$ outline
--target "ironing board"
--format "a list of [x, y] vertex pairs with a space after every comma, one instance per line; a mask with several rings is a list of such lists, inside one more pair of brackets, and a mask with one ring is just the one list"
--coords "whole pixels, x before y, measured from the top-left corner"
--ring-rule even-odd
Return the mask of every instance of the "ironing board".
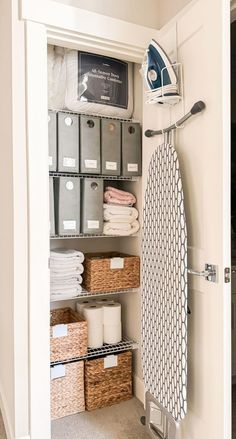
[[157, 148], [150, 161], [143, 213], [142, 271], [142, 360], [143, 376], [146, 390], [154, 397], [165, 412], [170, 414], [174, 421], [180, 421], [185, 417], [187, 409], [187, 235], [182, 184], [177, 153], [172, 145], [165, 143]]

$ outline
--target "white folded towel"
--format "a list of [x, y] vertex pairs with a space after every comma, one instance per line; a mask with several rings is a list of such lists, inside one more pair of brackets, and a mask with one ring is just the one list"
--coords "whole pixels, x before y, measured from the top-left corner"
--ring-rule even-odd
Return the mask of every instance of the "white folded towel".
[[69, 276], [57, 277], [56, 278], [52, 276], [50, 280], [52, 285], [66, 285], [77, 284], [82, 284], [83, 279], [81, 275], [77, 275], [79, 276], [73, 277]]
[[54, 284], [52, 283], [50, 287], [50, 290], [53, 291], [63, 291], [63, 289], [80, 289], [81, 284], [77, 283], [71, 284]]
[[58, 267], [54, 268], [54, 267], [50, 269], [51, 276], [58, 276], [62, 275], [71, 276], [81, 275], [84, 271], [84, 268], [82, 264], [81, 263], [78, 267], [65, 269], [59, 268]]
[[65, 294], [72, 295], [76, 295], [81, 293], [82, 291], [82, 287], [83, 286], [79, 285], [76, 287], [71, 287], [73, 288], [67, 287], [63, 288], [65, 289], [56, 288], [54, 289], [50, 289], [51, 296], [55, 294], [60, 295], [67, 295]]
[[131, 223], [122, 223], [106, 222], [104, 223], [103, 232], [106, 235], [125, 236], [129, 236], [134, 234], [139, 230], [140, 226], [139, 222], [136, 220]]
[[124, 206], [117, 205], [113, 205], [104, 203], [103, 207], [104, 209], [104, 220], [107, 221], [118, 223], [131, 223], [134, 221], [138, 218], [138, 211], [136, 208]]
[[84, 259], [84, 254], [81, 252], [76, 250], [70, 249], [65, 249], [61, 248], [59, 249], [51, 250], [50, 254], [50, 258], [54, 260], [57, 260], [75, 258], [81, 263], [83, 263]]
[[50, 263], [50, 269], [57, 271], [62, 270], [66, 270], [81, 269], [82, 264], [78, 262], [67, 264], [62, 264], [52, 263], [52, 260]]
[[69, 294], [62, 294], [64, 295], [59, 294], [55, 294], [51, 295], [51, 299], [54, 301], [68, 300], [79, 297], [80, 293], [71, 294], [71, 293]]

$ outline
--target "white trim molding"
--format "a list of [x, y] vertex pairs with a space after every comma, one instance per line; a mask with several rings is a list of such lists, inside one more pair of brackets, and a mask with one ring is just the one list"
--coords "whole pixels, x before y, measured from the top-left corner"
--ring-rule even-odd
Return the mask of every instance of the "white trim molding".
[[104, 54], [105, 52], [116, 57], [139, 63], [142, 62], [144, 52], [151, 38], [158, 38], [159, 32], [155, 29], [139, 25], [85, 10], [62, 4], [49, 0], [44, 0], [40, 2], [31, 0], [21, 0], [21, 19], [28, 21], [37, 22], [46, 26], [50, 43], [55, 44], [62, 45], [66, 47], [80, 48], [80, 50], [93, 51]]

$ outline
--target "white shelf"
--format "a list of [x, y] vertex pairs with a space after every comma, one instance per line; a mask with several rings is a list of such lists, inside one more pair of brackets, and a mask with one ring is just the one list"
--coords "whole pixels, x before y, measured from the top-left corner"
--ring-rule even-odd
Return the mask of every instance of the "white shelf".
[[55, 302], [59, 302], [71, 300], [75, 300], [77, 301], [84, 298], [106, 296], [116, 295], [119, 294], [138, 293], [139, 291], [139, 289], [127, 289], [119, 291], [107, 292], [101, 292], [97, 293], [89, 292], [83, 289], [81, 293], [77, 296], [76, 297], [72, 297], [64, 298], [60, 300], [57, 299], [55, 300], [51, 298], [51, 303]]
[[54, 240], [57, 239], [73, 239], [78, 238], [76, 239], [89, 238], [132, 238], [141, 236], [137, 233], [132, 235], [124, 236], [113, 235], [95, 234], [85, 234], [79, 233], [81, 234], [73, 235], [56, 235], [50, 236], [50, 239]]
[[73, 358], [69, 359], [70, 360], [51, 362], [51, 366], [59, 364], [64, 364], [73, 362], [81, 360], [95, 358], [104, 355], [116, 354], [123, 351], [138, 349], [138, 343], [126, 337], [123, 337], [122, 341], [119, 343], [114, 345], [112, 344], [103, 345], [101, 348], [92, 349], [88, 348], [88, 352], [86, 355]]
[[111, 175], [91, 174], [72, 173], [66, 172], [59, 172], [49, 171], [49, 175], [53, 177], [66, 177], [70, 178], [74, 177], [81, 178], [93, 178], [105, 180], [124, 181], [130, 181], [137, 182], [142, 177], [140, 176], [119, 176]]

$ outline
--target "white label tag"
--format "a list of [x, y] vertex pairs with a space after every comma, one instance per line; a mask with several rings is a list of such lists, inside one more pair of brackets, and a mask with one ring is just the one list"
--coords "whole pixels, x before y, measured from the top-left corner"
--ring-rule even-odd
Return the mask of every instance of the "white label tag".
[[104, 358], [104, 369], [113, 367], [117, 367], [118, 365], [118, 357], [115, 355], [109, 355]]
[[53, 164], [53, 157], [51, 156], [48, 157], [48, 162], [49, 166], [52, 166]]
[[66, 324], [61, 324], [53, 326], [52, 331], [52, 337], [55, 338], [64, 337], [68, 335], [68, 328]]
[[97, 160], [85, 160], [85, 167], [88, 168], [97, 169]]
[[68, 221], [63, 221], [63, 226], [64, 230], [76, 230], [76, 221], [72, 220], [66, 220]]
[[76, 165], [76, 159], [69, 157], [64, 157], [63, 160], [63, 166], [68, 167], [75, 167]]
[[106, 161], [106, 166], [104, 167], [108, 170], [117, 170], [117, 162], [114, 162]]
[[58, 378], [65, 377], [66, 375], [66, 370], [65, 365], [57, 365], [53, 367], [51, 367], [51, 380], [57, 379]]
[[128, 163], [127, 168], [129, 173], [130, 172], [138, 172], [138, 164], [132, 163]]
[[88, 220], [87, 223], [87, 227], [90, 229], [99, 229], [99, 221], [95, 220]]
[[111, 257], [110, 264], [110, 269], [123, 269], [124, 267], [124, 258], [116, 257], [112, 258]]

